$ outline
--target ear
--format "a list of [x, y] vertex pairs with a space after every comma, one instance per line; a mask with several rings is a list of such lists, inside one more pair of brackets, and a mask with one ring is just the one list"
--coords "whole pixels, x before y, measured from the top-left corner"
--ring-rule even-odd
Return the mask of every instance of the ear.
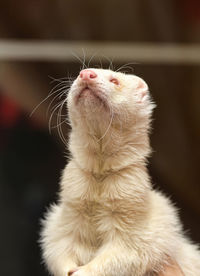
[[138, 99], [138, 102], [142, 102], [145, 101], [146, 97], [147, 99], [148, 91], [148, 86], [144, 80], [138, 77], [136, 77], [136, 91]]

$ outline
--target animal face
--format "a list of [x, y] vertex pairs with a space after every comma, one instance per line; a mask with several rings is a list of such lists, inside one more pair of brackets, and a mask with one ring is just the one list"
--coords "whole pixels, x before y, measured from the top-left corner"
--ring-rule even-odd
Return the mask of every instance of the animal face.
[[151, 103], [147, 84], [140, 78], [134, 75], [126, 74], [109, 70], [91, 68], [82, 70], [71, 86], [68, 96], [68, 107], [71, 120], [73, 120], [78, 117], [85, 118], [84, 120], [99, 119], [107, 121], [111, 115], [113, 118], [113, 123], [117, 120], [129, 122], [142, 114], [150, 114], [153, 107], [152, 103]]

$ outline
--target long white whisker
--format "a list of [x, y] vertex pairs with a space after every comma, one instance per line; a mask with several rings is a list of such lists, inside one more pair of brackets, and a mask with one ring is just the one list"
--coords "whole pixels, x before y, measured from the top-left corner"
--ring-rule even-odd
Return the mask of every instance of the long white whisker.
[[87, 68], [86, 65], [82, 59], [72, 51], [73, 52], [71, 52], [74, 57], [80, 62], [82, 67], [81, 66], [80, 70], [84, 69], [84, 65], [86, 69]]
[[57, 104], [53, 111], [52, 112], [49, 119], [49, 125], [48, 123], [49, 127], [49, 131], [51, 134], [51, 124], [53, 116], [56, 110], [59, 110], [57, 109], [61, 106], [62, 102], [58, 104]]
[[113, 107], [108, 107], [110, 108], [110, 112], [111, 118], [108, 126], [105, 132], [102, 137], [101, 137], [96, 141], [98, 142], [102, 140], [107, 134], [112, 124], [113, 119], [114, 115], [112, 108]]
[[97, 56], [97, 52], [95, 52], [90, 58], [88, 62], [88, 67], [87, 65], [88, 69], [90, 66], [90, 62], [91, 64], [92, 60], [95, 56], [96, 54]]
[[50, 108], [52, 104], [55, 100], [56, 98], [60, 98], [64, 95], [66, 91], [68, 91], [66, 87], [63, 87], [59, 89], [55, 92], [58, 93], [51, 101], [49, 104], [48, 109], [47, 107], [46, 116], [49, 112]]
[[[60, 89], [56, 90], [55, 89], [61, 85], [62, 85], [62, 83], [57, 84], [55, 87], [53, 87], [47, 96], [33, 109], [30, 115], [30, 117], [34, 114], [37, 109], [46, 101], [53, 95], [57, 93]], [[64, 88], [68, 88], [68, 85], [67, 87], [65, 83], [65, 85], [63, 84], [63, 88], [66, 87]]]
[[[57, 118], [57, 122], [58, 132], [60, 137], [64, 144], [66, 144], [66, 139], [63, 133], [62, 127], [61, 116], [58, 116]], [[66, 99], [65, 98], [62, 102], [62, 103], [59, 109], [58, 115], [61, 115], [62, 114], [62, 110], [65, 103], [66, 103]]]
[[57, 124], [53, 126], [51, 126], [51, 129], [56, 128], [63, 124], [64, 123], [68, 124], [68, 119], [67, 121], [66, 115], [61, 115], [57, 114], [57, 116], [61, 117], [65, 117], [65, 119], [63, 121], [59, 122], [58, 126]]
[[99, 58], [100, 68], [103, 68], [102, 62], [100, 57], [99, 56], [98, 60]]
[[51, 83], [57, 82], [60, 83], [64, 83], [62, 82], [67, 83], [71, 83], [71, 81], [69, 77], [55, 78], [51, 76], [48, 76], [51, 80], [50, 84]]
[[82, 47], [83, 59], [83, 63], [82, 70], [87, 68], [86, 61], [86, 54], [83, 48]]
[[101, 56], [105, 57], [103, 58], [107, 60], [109, 64], [108, 68], [114, 71], [114, 69], [113, 60], [111, 58], [107, 57], [104, 55]]
[[114, 71], [118, 72], [123, 69], [129, 69], [133, 72], [134, 69], [128, 65], [135, 65], [139, 63], [135, 62], [131, 62], [133, 63], [128, 63], [121, 66], [117, 69]]

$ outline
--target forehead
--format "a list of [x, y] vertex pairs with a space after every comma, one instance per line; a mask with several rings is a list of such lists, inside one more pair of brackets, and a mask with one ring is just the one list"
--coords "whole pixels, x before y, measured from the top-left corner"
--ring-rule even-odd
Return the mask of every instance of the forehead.
[[127, 74], [119, 72], [113, 71], [109, 69], [103, 69], [91, 68], [87, 68], [91, 70], [92, 70], [100, 77], [113, 77], [121, 79], [119, 80], [133, 81], [134, 75]]

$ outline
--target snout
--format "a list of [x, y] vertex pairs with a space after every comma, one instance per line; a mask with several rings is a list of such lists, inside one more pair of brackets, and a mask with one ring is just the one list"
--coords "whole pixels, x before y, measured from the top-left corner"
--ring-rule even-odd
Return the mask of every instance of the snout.
[[85, 69], [81, 71], [79, 75], [80, 79], [82, 79], [84, 81], [92, 81], [97, 78], [97, 75], [93, 70], [89, 69]]

